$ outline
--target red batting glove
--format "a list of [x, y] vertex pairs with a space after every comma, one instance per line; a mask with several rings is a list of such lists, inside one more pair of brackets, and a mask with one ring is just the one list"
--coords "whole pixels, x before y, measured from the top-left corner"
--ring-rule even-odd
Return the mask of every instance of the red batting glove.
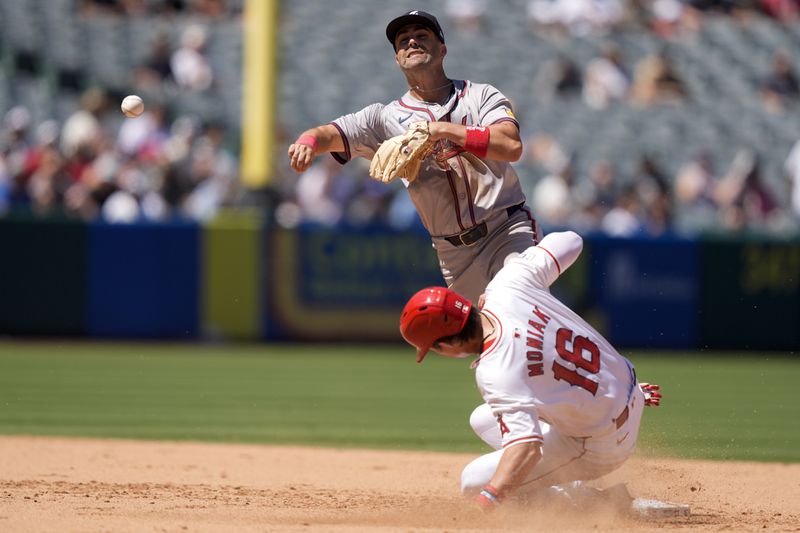
[[475, 501], [480, 509], [485, 512], [490, 512], [500, 504], [500, 495], [498, 490], [492, 486], [487, 484], [476, 497]]
[[655, 384], [643, 383], [639, 383], [639, 385], [644, 394], [645, 398], [645, 406], [659, 406], [663, 395], [659, 392], [660, 386]]

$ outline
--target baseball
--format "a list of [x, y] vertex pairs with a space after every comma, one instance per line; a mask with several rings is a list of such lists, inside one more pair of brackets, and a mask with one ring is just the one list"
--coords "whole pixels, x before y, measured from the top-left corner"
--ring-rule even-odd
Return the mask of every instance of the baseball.
[[136, 95], [128, 95], [123, 100], [121, 104], [121, 110], [125, 116], [131, 118], [138, 117], [144, 110], [144, 104], [142, 99]]

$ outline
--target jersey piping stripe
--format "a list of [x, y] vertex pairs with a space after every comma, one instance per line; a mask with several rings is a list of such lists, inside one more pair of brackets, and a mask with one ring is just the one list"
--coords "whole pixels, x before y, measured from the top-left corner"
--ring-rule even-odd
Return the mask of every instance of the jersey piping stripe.
[[[454, 201], [454, 208], [457, 222], [461, 231], [466, 230], [460, 215], [460, 205], [457, 192], [451, 170], [447, 169], [445, 171]], [[412, 106], [407, 104], [400, 98], [398, 102], [401, 106], [414, 111], [418, 111], [426, 113], [429, 117], [431, 121], [436, 121], [434, 115], [426, 108]]]
[[[457, 221], [461, 230], [465, 230], [461, 216], [460, 209], [460, 203], [458, 199], [457, 190], [455, 183], [455, 180], [449, 167], [446, 172], [454, 199], [455, 207], [455, 212]], [[449, 111], [442, 117], [442, 121], [451, 122], [450, 117], [451, 111]], [[453, 106], [457, 105], [458, 98], [456, 98]], [[474, 216], [472, 218], [473, 226], [475, 225]], [[468, 194], [468, 202], [471, 202], [471, 198]]]
[[334, 122], [329, 123], [334, 126], [338, 131], [343, 141], [345, 149], [343, 157], [341, 153], [336, 153], [332, 152], [331, 154], [334, 159], [343, 165], [351, 159], [351, 151], [348, 139], [344, 132], [340, 126]]
[[506, 448], [516, 444], [519, 444], [527, 442], [532, 442], [543, 443], [543, 437], [540, 435], [529, 435], [531, 436], [522, 437], [512, 440], [507, 443], [503, 444], [503, 448]]
[[491, 125], [489, 126], [498, 124], [504, 122], [512, 122], [519, 130], [519, 125], [518, 121], [509, 117], [503, 117], [490, 124]]
[[482, 345], [482, 352], [484, 352], [488, 350], [494, 345], [497, 340], [497, 336]]
[[[481, 312], [485, 313], [491, 317], [497, 323], [500, 330], [496, 336], [495, 340], [502, 338], [503, 332], [503, 326], [497, 316], [490, 311], [486, 309], [482, 309]], [[476, 363], [491, 354], [494, 349], [500, 343], [494, 342], [488, 347], [488, 351], [483, 352], [480, 356], [476, 361]]]
[[401, 98], [397, 100], [401, 106], [414, 111], [418, 111], [426, 113], [429, 117], [431, 122], [436, 121], [434, 116], [430, 110], [426, 108], [422, 107], [417, 107], [406, 104]]
[[[457, 197], [457, 189], [455, 185], [455, 180], [452, 176], [452, 171], [448, 168], [447, 175], [453, 192], [455, 205], [456, 215], [457, 220], [462, 231], [465, 229], [460, 211], [460, 203]], [[472, 204], [472, 198], [468, 183], [466, 183], [466, 176], [464, 175], [464, 179], [467, 186], [467, 194], [468, 208], [470, 212], [470, 216], [473, 228], [477, 224], [475, 220]], [[452, 109], [442, 117], [441, 121], [451, 122], [451, 117]], [[458, 103], [458, 97], [456, 97], [453, 106], [454, 108]], [[460, 162], [460, 158], [456, 154], [457, 161]], [[462, 174], [464, 174], [464, 168], [462, 167]]]
[[457, 155], [456, 157], [462, 174], [462, 178], [465, 185], [467, 195], [468, 203], [468, 208], [472, 225], [476, 227], [477, 223], [475, 217], [474, 209], [471, 190], [468, 179], [468, 175], [464, 166], [463, 160], [461, 156]]
[[[464, 183], [466, 188], [468, 201], [468, 207], [470, 214], [471, 221], [473, 226], [477, 225], [474, 212], [474, 206], [473, 197], [469, 183], [468, 176], [462, 158], [459, 153], [456, 157], [460, 168], [462, 173]], [[462, 125], [466, 125], [467, 116], [464, 116], [462, 120]], [[450, 113], [447, 114], [448, 120], [450, 122]]]
[[445, 172], [448, 179], [448, 181], [452, 194], [455, 205], [454, 206], [456, 218], [459, 227], [462, 231], [465, 230], [460, 214], [460, 204], [459, 204], [457, 191], [456, 189], [452, 171], [448, 168]]
[[555, 263], [559, 273], [559, 275], [561, 274], [561, 270], [560, 265], [558, 261], [554, 255], [548, 250], [541, 246], [537, 246], [544, 251], [552, 258]]

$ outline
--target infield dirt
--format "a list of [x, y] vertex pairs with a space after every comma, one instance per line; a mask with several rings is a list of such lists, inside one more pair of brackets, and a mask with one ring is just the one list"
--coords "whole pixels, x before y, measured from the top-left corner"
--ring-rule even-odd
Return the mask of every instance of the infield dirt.
[[637, 456], [601, 484], [626, 483], [632, 496], [691, 504], [692, 516], [646, 521], [601, 506], [588, 510], [545, 509], [507, 505], [490, 515], [482, 515], [457, 493], [460, 470], [475, 455], [459, 454], [267, 446], [28, 437], [0, 437], [0, 531], [19, 532], [291, 532], [567, 531], [800, 531], [800, 464], [778, 464], [651, 459]]

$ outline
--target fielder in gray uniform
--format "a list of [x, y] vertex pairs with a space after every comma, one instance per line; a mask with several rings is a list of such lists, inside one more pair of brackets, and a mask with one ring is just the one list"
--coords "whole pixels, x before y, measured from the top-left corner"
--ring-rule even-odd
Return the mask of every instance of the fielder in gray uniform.
[[411, 123], [427, 120], [431, 139], [437, 141], [433, 153], [422, 162], [417, 179], [403, 180], [437, 252], [443, 277], [449, 287], [471, 299], [477, 299], [508, 257], [522, 252], [538, 242], [540, 235], [533, 217], [524, 204], [525, 198], [517, 176], [510, 163], [518, 160], [523, 152], [519, 127], [508, 99], [493, 86], [448, 78], [442, 68], [447, 49], [441, 27], [433, 15], [415, 9], [393, 20], [386, 27], [387, 38], [394, 48], [396, 61], [407, 79], [409, 91], [389, 104], [374, 103], [357, 112], [339, 117], [330, 123], [307, 130], [288, 148], [289, 163], [296, 172], [306, 171], [316, 155], [329, 152], [342, 164], [357, 156], [371, 159], [382, 142], [405, 132]]

